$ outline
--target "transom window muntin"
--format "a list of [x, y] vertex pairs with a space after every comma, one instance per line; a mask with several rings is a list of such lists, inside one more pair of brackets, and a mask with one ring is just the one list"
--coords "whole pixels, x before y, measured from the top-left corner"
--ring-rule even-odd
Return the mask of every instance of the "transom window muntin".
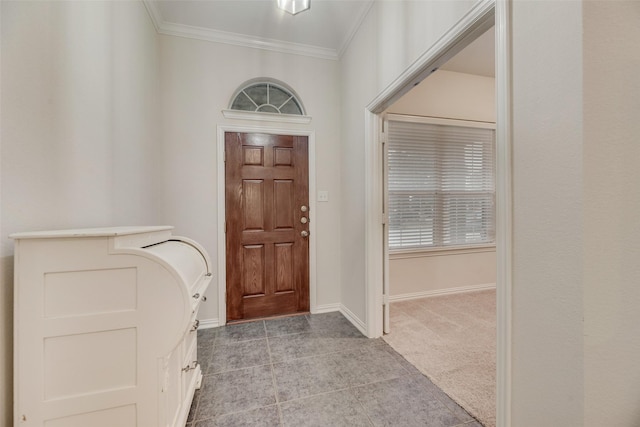
[[305, 116], [305, 111], [303, 105], [292, 89], [287, 87], [284, 83], [270, 80], [259, 79], [247, 82], [238, 90], [232, 99], [230, 107], [231, 110], [247, 111], [251, 112]]
[[438, 119], [436, 123], [424, 119], [390, 116], [386, 126], [388, 134], [388, 180], [389, 248], [391, 252], [495, 244], [495, 172], [494, 159], [495, 131], [484, 124], [458, 126], [459, 121]]

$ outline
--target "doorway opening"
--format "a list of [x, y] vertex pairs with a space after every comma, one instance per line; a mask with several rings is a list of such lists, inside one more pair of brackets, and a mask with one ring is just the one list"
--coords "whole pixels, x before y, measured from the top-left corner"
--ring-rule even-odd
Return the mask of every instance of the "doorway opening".
[[367, 277], [366, 295], [367, 311], [367, 332], [370, 337], [382, 337], [384, 324], [384, 312], [389, 303], [388, 268], [385, 252], [383, 224], [388, 221], [384, 212], [383, 187], [383, 151], [381, 147], [382, 114], [387, 108], [493, 26], [496, 35], [496, 157], [496, 291], [497, 330], [496, 359], [496, 426], [510, 425], [511, 361], [511, 201], [510, 94], [509, 2], [486, 1], [479, 2], [451, 29], [367, 106], [365, 137], [367, 142], [365, 152], [367, 210], [366, 217], [366, 249]]
[[386, 222], [384, 231], [389, 301], [384, 310], [384, 340], [486, 427], [495, 427], [495, 349], [496, 308], [495, 303], [496, 263], [495, 238], [495, 78], [494, 28], [491, 28], [445, 64], [385, 110], [383, 114], [383, 194]]

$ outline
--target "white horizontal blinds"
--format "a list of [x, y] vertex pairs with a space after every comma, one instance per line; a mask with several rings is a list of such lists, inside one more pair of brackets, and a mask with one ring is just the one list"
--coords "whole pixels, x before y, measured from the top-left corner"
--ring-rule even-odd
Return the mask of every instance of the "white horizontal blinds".
[[492, 243], [495, 235], [494, 182], [494, 131], [490, 129], [389, 120], [388, 125], [388, 151], [389, 243], [390, 249], [402, 249]]

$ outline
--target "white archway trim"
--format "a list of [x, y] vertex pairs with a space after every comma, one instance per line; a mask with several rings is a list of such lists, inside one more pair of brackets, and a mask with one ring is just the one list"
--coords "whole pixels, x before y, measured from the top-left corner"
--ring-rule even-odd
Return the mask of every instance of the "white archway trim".
[[513, 212], [512, 181], [512, 160], [511, 71], [510, 14], [511, 0], [496, 0], [495, 9], [496, 57], [496, 101], [497, 111], [496, 134], [496, 226], [497, 286], [497, 347], [496, 351], [497, 373], [496, 418], [497, 427], [511, 427], [512, 359], [512, 258], [513, 248], [512, 244], [513, 226], [512, 218]]
[[454, 56], [494, 25], [495, 0], [481, 0], [447, 32], [439, 39], [376, 97], [366, 108], [369, 111], [377, 114], [382, 112]]
[[217, 253], [218, 315], [218, 326], [226, 325], [226, 247], [225, 224], [226, 217], [225, 184], [225, 132], [254, 132], [283, 135], [307, 136], [309, 147], [309, 238], [309, 276], [310, 312], [316, 312], [317, 304], [317, 265], [316, 216], [316, 199], [310, 195], [316, 195], [316, 160], [315, 131], [285, 128], [274, 128], [263, 126], [217, 125], [217, 199], [218, 207], [217, 211], [218, 249]]
[[512, 276], [512, 224], [511, 111], [510, 0], [481, 0], [466, 15], [401, 75], [376, 97], [365, 109], [365, 153], [366, 229], [366, 324], [368, 337], [382, 336], [383, 326], [382, 308], [384, 279], [382, 270], [383, 248], [382, 223], [382, 202], [383, 192], [382, 181], [380, 132], [382, 124], [380, 114], [390, 105], [492, 26], [495, 25], [496, 37], [496, 98], [497, 110], [496, 133], [496, 206], [497, 294], [497, 427], [507, 427], [511, 426], [511, 414]]
[[227, 109], [222, 111], [223, 116], [228, 119], [232, 119], [249, 120], [265, 122], [289, 123], [294, 124], [308, 124], [312, 121], [312, 116], [300, 115], [279, 114], [265, 113], [260, 113], [248, 111], [234, 110]]

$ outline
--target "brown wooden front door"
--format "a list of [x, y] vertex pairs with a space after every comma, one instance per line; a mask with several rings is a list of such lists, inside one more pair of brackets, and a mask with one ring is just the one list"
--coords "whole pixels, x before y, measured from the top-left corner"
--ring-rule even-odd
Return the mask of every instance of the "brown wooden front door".
[[225, 134], [226, 240], [227, 321], [239, 320], [309, 311], [308, 180], [308, 137], [229, 132]]

